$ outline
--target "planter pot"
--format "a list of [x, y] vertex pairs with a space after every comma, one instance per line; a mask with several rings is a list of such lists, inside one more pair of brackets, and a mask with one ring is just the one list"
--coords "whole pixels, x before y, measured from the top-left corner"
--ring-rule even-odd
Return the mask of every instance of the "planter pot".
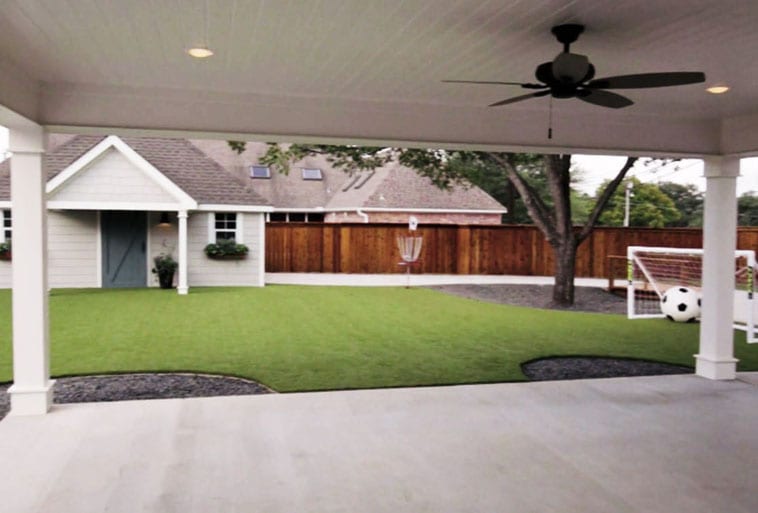
[[0, 253], [0, 260], [11, 261], [12, 259], [12, 253], [10, 252], [6, 252], [4, 253]]
[[169, 273], [160, 273], [158, 274], [160, 289], [170, 289], [174, 288], [173, 285], [174, 272]]
[[247, 254], [236, 254], [232, 255], [212, 255], [214, 256], [209, 255], [207, 256], [211, 259], [218, 260], [242, 260], [247, 258]]

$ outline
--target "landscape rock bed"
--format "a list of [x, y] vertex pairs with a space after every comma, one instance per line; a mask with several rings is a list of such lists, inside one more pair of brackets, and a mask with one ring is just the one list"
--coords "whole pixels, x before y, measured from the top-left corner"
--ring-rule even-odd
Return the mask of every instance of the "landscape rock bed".
[[694, 369], [687, 367], [645, 360], [623, 359], [600, 357], [554, 357], [535, 360], [522, 364], [522, 371], [531, 381], [543, 381], [600, 378], [644, 376], [678, 374], [692, 374]]
[[[272, 393], [271, 389], [253, 381], [232, 377], [183, 373], [136, 373], [128, 374], [57, 378], [54, 390], [54, 402], [59, 404], [68, 403], [153, 399], [263, 394]], [[7, 414], [9, 407], [8, 385], [0, 385], [0, 420]]]

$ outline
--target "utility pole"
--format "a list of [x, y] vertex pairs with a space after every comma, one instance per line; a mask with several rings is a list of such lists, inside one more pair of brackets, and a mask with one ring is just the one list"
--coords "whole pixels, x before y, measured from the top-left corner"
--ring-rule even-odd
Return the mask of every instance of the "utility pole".
[[623, 224], [624, 227], [628, 227], [630, 223], [630, 198], [634, 196], [632, 192], [633, 186], [633, 182], [629, 181], [631, 182], [627, 182], [625, 190], [625, 212]]

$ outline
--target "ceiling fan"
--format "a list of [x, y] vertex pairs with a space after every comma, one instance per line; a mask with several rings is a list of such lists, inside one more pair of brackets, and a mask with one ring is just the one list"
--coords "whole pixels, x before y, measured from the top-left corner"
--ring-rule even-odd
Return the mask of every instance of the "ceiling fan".
[[611, 108], [622, 108], [634, 104], [632, 100], [619, 94], [608, 91], [606, 89], [632, 89], [662, 87], [684, 85], [705, 82], [705, 75], [701, 72], [668, 72], [625, 75], [594, 79], [596, 69], [590, 62], [587, 56], [571, 53], [570, 47], [584, 30], [584, 26], [577, 24], [566, 24], [553, 27], [551, 31], [563, 46], [563, 50], [553, 61], [540, 64], [536, 69], [535, 76], [539, 83], [530, 83], [491, 81], [442, 80], [447, 83], [518, 85], [525, 89], [537, 90], [531, 93], [506, 99], [493, 103], [491, 107], [506, 105], [525, 100], [549, 95], [555, 98], [576, 98], [595, 105]]

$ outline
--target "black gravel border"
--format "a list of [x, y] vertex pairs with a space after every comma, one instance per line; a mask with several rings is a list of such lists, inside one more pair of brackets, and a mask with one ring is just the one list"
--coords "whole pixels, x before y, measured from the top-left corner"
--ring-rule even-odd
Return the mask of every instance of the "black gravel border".
[[661, 375], [693, 374], [695, 368], [646, 360], [625, 358], [573, 356], [571, 357], [551, 357], [535, 359], [521, 364], [522, 372], [532, 381], [572, 380], [577, 379], [646, 376]]
[[[272, 389], [253, 381], [235, 377], [188, 373], [132, 373], [122, 374], [55, 378], [54, 397], [53, 402], [57, 404], [72, 403], [174, 398], [203, 397], [239, 395], [250, 395], [274, 393]], [[6, 415], [9, 409], [10, 403], [7, 391], [9, 384], [0, 385], [0, 420]]]

